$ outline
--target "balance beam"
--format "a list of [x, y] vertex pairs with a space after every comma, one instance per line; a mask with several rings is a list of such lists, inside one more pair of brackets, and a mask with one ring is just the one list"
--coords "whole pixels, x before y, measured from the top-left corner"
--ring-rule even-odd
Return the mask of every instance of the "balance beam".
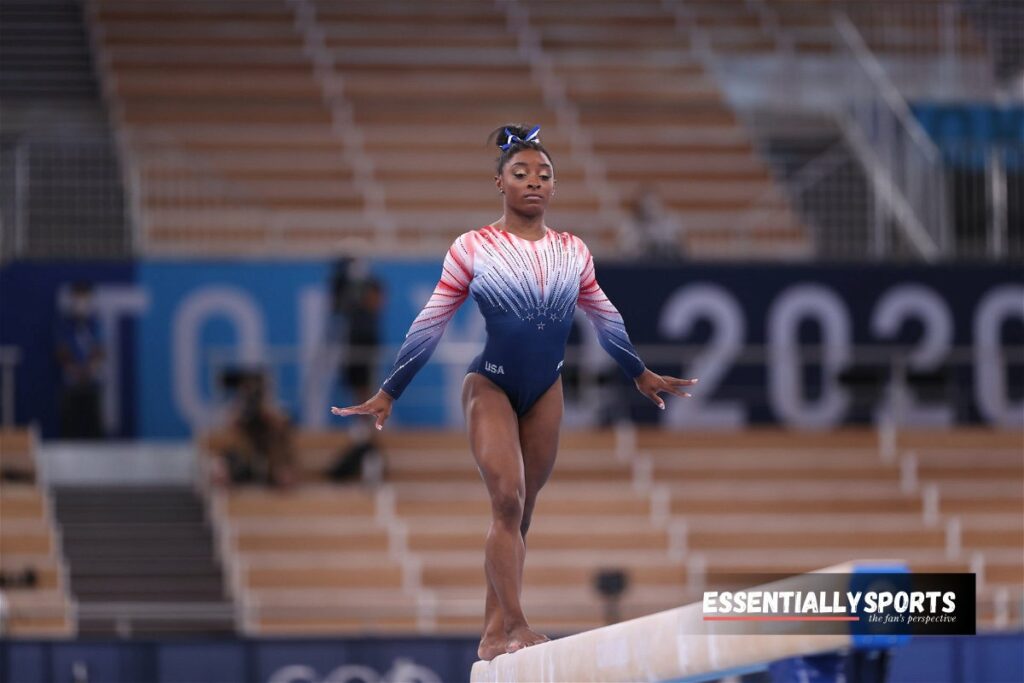
[[[835, 651], [851, 647], [852, 639], [849, 633], [831, 635], [786, 633], [752, 635], [759, 629], [756, 622], [729, 622], [729, 634], [715, 633], [723, 622], [703, 621], [703, 603], [695, 603], [547, 642], [497, 657], [490, 662], [478, 661], [472, 666], [471, 683], [603, 681], [675, 681], [686, 678], [698, 680], [717, 672], [712, 678], [756, 669], [758, 665], [792, 657]], [[906, 563], [894, 560], [852, 561], [813, 573], [853, 573], [883, 566], [888, 570]], [[750, 590], [793, 590], [800, 581], [798, 576]]]

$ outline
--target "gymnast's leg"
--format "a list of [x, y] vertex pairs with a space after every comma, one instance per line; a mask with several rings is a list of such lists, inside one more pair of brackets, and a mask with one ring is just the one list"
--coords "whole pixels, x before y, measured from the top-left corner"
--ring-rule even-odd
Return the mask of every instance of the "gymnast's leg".
[[471, 449], [487, 488], [492, 508], [492, 520], [485, 547], [485, 570], [489, 586], [494, 593], [490, 610], [493, 616], [495, 601], [499, 607], [501, 615], [501, 631], [488, 622], [478, 652], [479, 657], [488, 660], [504, 652], [510, 639], [531, 644], [543, 641], [543, 637], [531, 632], [520, 604], [522, 566], [525, 552], [521, 529], [525, 496], [525, 479], [522, 453], [520, 449], [517, 418], [505, 393], [481, 374], [468, 373], [464, 382], [463, 399]]
[[[525, 543], [538, 493], [550, 475], [557, 452], [558, 436], [563, 410], [563, 397], [560, 377], [519, 421], [519, 433], [524, 465], [525, 500], [520, 531]], [[488, 654], [488, 659], [507, 650], [512, 651], [521, 647], [519, 643], [506, 643], [503, 613], [494, 589], [488, 581], [485, 614], [485, 629], [480, 653]], [[520, 592], [522, 587], [522, 573], [519, 577]]]
[[[525, 499], [523, 517], [520, 529], [524, 542], [529, 529], [538, 494], [551, 474], [557, 454], [560, 425], [563, 413], [563, 394], [560, 376], [556, 381], [541, 397], [519, 421], [519, 436], [523, 455], [525, 478]], [[510, 653], [526, 645], [510, 640], [506, 648]]]

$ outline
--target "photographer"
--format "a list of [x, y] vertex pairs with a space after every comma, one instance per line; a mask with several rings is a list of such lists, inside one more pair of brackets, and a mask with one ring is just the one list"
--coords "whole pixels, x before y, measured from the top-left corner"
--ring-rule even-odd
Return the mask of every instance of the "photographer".
[[66, 300], [61, 305], [61, 313], [55, 329], [55, 356], [60, 368], [61, 382], [59, 401], [60, 427], [60, 437], [67, 439], [100, 439], [105, 435], [101, 414], [102, 395], [101, 375], [105, 351], [95, 307], [94, 289], [91, 283], [79, 280], [69, 287]]
[[288, 417], [268, 401], [264, 377], [260, 372], [236, 372], [227, 374], [224, 379], [225, 387], [235, 390], [235, 403], [213, 473], [214, 482], [223, 486], [242, 483], [255, 483], [287, 488], [294, 484], [294, 452], [291, 423]]
[[[361, 403], [369, 399], [375, 392], [374, 378], [380, 344], [380, 319], [384, 303], [384, 286], [369, 270], [366, 262], [345, 258], [336, 262], [330, 283], [332, 316], [333, 320], [331, 341], [341, 347], [343, 360], [340, 369], [340, 378], [355, 402]], [[378, 484], [383, 475], [383, 462], [376, 434], [364, 424], [357, 424], [350, 430], [351, 444], [336, 455], [327, 475], [334, 481], [349, 481], [360, 477], [372, 484]]]

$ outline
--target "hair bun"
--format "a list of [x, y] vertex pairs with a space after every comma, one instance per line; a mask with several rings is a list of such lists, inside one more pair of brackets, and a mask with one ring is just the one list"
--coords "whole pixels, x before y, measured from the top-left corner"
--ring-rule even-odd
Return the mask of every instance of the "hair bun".
[[507, 124], [494, 130], [488, 137], [488, 142], [496, 145], [501, 152], [497, 160], [497, 173], [500, 175], [507, 160], [512, 156], [520, 151], [528, 149], [538, 151], [547, 156], [550, 162], [550, 155], [542, 144], [539, 136], [541, 125], [535, 125], [531, 127], [519, 124]]
[[488, 138], [488, 141], [501, 149], [507, 144], [510, 135], [515, 136], [521, 139], [525, 139], [531, 131], [531, 127], [521, 124], [505, 124], [492, 131]]

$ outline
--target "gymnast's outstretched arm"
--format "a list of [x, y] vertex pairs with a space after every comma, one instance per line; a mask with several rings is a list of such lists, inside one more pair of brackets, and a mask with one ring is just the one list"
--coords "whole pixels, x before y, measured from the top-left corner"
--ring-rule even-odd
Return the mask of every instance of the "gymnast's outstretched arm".
[[416, 374], [426, 363], [439, 342], [447, 325], [468, 296], [470, 283], [473, 277], [473, 256], [468, 237], [464, 234], [455, 240], [446, 255], [440, 278], [429, 300], [412, 324], [398, 353], [397, 359], [376, 395], [359, 405], [344, 408], [332, 407], [331, 412], [336, 415], [343, 416], [364, 414], [374, 416], [377, 430], [381, 430], [391, 413], [393, 405]]
[[579, 240], [579, 245], [584, 251], [585, 264], [581, 273], [580, 290], [577, 304], [585, 313], [597, 332], [600, 344], [616, 361], [626, 374], [633, 379], [638, 390], [662, 410], [666, 407], [659, 394], [665, 392], [681, 397], [692, 396], [679, 388], [697, 383], [698, 379], [682, 379], [655, 373], [646, 367], [629, 339], [622, 316], [603, 291], [597, 281], [592, 255], [583, 242]]

